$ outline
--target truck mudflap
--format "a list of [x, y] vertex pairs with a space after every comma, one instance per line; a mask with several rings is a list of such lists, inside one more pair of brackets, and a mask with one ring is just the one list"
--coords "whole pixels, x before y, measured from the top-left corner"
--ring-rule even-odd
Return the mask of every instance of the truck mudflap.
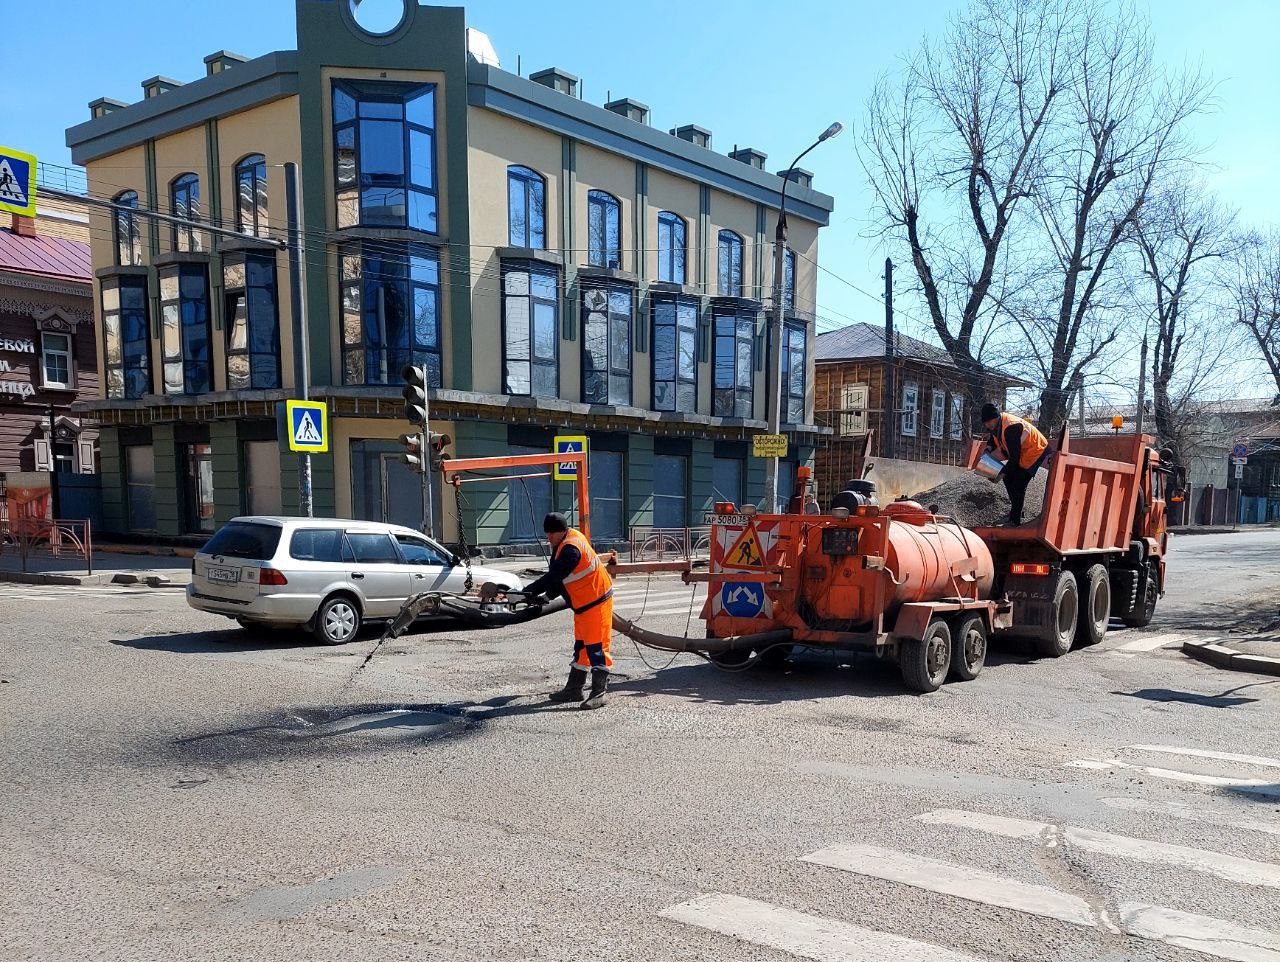
[[906, 603], [899, 611], [891, 633], [894, 638], [923, 640], [930, 624], [936, 618], [951, 618], [962, 614], [975, 613], [983, 616], [989, 633], [1010, 628], [1013, 623], [1013, 605], [1006, 601], [945, 601]]

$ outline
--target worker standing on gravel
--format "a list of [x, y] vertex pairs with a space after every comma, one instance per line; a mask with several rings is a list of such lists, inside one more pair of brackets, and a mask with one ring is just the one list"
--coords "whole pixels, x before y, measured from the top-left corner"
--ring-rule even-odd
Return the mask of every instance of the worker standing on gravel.
[[[581, 708], [593, 709], [605, 706], [609, 671], [613, 665], [610, 650], [612, 630], [612, 580], [606, 565], [617, 556], [612, 551], [602, 557], [596, 553], [585, 536], [576, 529], [570, 528], [563, 514], [551, 513], [545, 517], [543, 527], [553, 551], [548, 572], [526, 587], [525, 592], [530, 597], [555, 594], [563, 596], [574, 613], [574, 654], [567, 683], [563, 689], [549, 695], [553, 702], [582, 701]], [[591, 690], [584, 701], [583, 693], [588, 671], [591, 677]]]
[[984, 426], [991, 434], [986, 449], [1006, 464], [1002, 477], [1010, 499], [1010, 514], [1008, 525], [1021, 525], [1026, 490], [1032, 478], [1048, 457], [1049, 447], [1047, 439], [1031, 422], [1018, 416], [1003, 412], [995, 404], [985, 403], [980, 411]]

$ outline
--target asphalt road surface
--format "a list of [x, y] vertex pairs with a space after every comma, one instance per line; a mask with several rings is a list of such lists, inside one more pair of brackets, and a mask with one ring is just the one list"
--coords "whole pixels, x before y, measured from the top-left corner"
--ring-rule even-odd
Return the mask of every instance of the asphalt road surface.
[[[615, 640], [619, 672], [612, 704], [598, 713], [551, 705], [544, 694], [563, 683], [570, 637], [567, 614], [504, 631], [420, 633], [387, 645], [352, 684], [347, 681], [373, 641], [323, 649], [296, 635], [242, 632], [226, 621], [189, 610], [178, 591], [0, 587], [0, 960], [224, 960], [825, 960], [829, 962], [1280, 960], [1280, 679], [1221, 671], [1183, 657], [1176, 644], [1270, 612], [1280, 586], [1280, 532], [1180, 538], [1171, 561], [1171, 590], [1150, 630], [1113, 632], [1102, 645], [1051, 662], [1002, 646], [979, 679], [924, 696], [905, 693], [894, 668], [867, 658], [803, 652], [777, 671], [724, 672], [688, 655], [670, 659]], [[701, 631], [687, 586], [657, 576], [620, 583], [620, 610], [661, 632]]]

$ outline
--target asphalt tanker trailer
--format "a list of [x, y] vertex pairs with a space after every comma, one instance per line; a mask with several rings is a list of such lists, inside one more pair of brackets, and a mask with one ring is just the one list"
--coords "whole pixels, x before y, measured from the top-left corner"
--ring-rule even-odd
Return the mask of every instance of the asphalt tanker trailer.
[[[907, 500], [880, 506], [862, 490], [834, 499], [840, 506], [824, 514], [762, 514], [720, 503], [711, 533], [711, 559], [707, 572], [684, 571], [685, 580], [709, 584], [703, 611], [707, 638], [691, 639], [656, 634], [616, 615], [614, 627], [638, 641], [667, 650], [699, 651], [723, 667], [741, 667], [783, 659], [794, 646], [862, 650], [896, 661], [906, 686], [925, 693], [938, 689], [947, 679], [971, 680], [982, 670], [990, 637], [1001, 633], [1028, 638], [1040, 655], [1059, 658], [1074, 647], [1099, 643], [1113, 617], [1133, 627], [1148, 624], [1164, 587], [1167, 542], [1165, 498], [1180, 496], [1179, 471], [1163, 459], [1149, 436], [1132, 434], [1074, 438], [1064, 429], [1049, 463], [1044, 507], [1038, 519], [1013, 527], [969, 528]], [[976, 466], [984, 445], [974, 442], [969, 465]]]

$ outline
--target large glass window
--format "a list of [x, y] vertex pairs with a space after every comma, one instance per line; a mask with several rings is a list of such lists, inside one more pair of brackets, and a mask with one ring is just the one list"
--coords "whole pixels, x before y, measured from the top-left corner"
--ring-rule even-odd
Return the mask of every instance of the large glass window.
[[661, 211], [658, 216], [658, 281], [682, 284], [686, 283], [686, 257], [687, 225], [683, 218], [671, 211]]
[[205, 265], [185, 264], [165, 268], [160, 277], [162, 324], [161, 337], [164, 390], [165, 394], [199, 394], [211, 391], [211, 333], [208, 298], [208, 281]]
[[279, 329], [277, 294], [276, 257], [274, 253], [252, 251], [239, 258], [229, 257], [224, 260], [224, 279], [227, 386], [229, 390], [278, 388], [280, 384]]
[[740, 458], [730, 458], [714, 457], [712, 464], [712, 481], [714, 501], [731, 501], [736, 505], [741, 505], [744, 500], [744, 461]]
[[382, 242], [345, 245], [340, 256], [342, 315], [343, 375], [344, 384], [384, 384], [397, 382], [402, 368], [407, 364], [426, 365], [430, 386], [442, 387], [441, 335], [438, 255], [426, 245]]
[[629, 287], [613, 286], [591, 286], [584, 281], [582, 289], [583, 368], [582, 399], [585, 404], [629, 405], [631, 401], [631, 333], [633, 292]]
[[508, 394], [554, 397], [559, 395], [558, 372], [558, 271], [554, 268], [528, 264], [508, 264], [503, 269], [504, 372], [503, 391]]
[[682, 528], [687, 526], [688, 510], [688, 458], [680, 455], [655, 455], [654, 460], [654, 487], [653, 508], [654, 526], [661, 528]]
[[742, 297], [744, 288], [743, 275], [743, 238], [731, 230], [720, 230], [718, 237], [718, 293], [722, 296]]
[[521, 166], [510, 166], [508, 170], [508, 199], [509, 245], [543, 250], [546, 245], [546, 233], [545, 182], [541, 175], [529, 168]]
[[337, 215], [337, 227], [365, 226], [406, 228], [438, 233], [437, 189], [435, 163], [435, 85], [340, 82], [333, 86], [333, 111]]
[[106, 392], [108, 398], [137, 399], [151, 392], [150, 353], [147, 288], [146, 278], [140, 277], [108, 277], [103, 279], [101, 287], [102, 302]]
[[186, 473], [186, 530], [195, 533], [212, 533], [215, 529], [214, 514], [215, 510], [214, 495], [213, 462], [210, 444], [205, 443], [183, 444]]
[[143, 262], [143, 255], [140, 229], [137, 215], [132, 211], [138, 208], [139, 200], [137, 192], [130, 190], [118, 194], [114, 199], [114, 203], [130, 210], [118, 209], [114, 211], [114, 239], [116, 250], [116, 264], [123, 266], [141, 266]]
[[698, 305], [694, 300], [677, 297], [668, 297], [654, 294], [651, 298], [652, 318], [653, 409], [661, 411], [677, 411], [697, 413], [697, 339]]
[[[173, 217], [188, 221], [194, 224], [200, 221], [200, 200], [199, 179], [195, 173], [183, 173], [173, 180], [170, 185], [170, 212]], [[172, 247], [174, 251], [193, 252], [202, 250], [200, 235], [193, 227], [175, 224], [172, 228]]]
[[621, 269], [621, 225], [619, 200], [608, 193], [592, 189], [588, 194], [588, 263], [594, 266]]
[[73, 369], [70, 335], [51, 332], [41, 332], [41, 345], [43, 384], [46, 388], [63, 389], [73, 389], [72, 373]]
[[589, 454], [589, 473], [592, 535], [594, 540], [601, 542], [621, 541], [625, 538], [624, 499], [624, 454], [620, 452], [596, 450], [593, 446]]
[[128, 520], [131, 530], [152, 530], [156, 529], [155, 496], [155, 470], [154, 447], [149, 445], [129, 445], [125, 449], [125, 467]]
[[806, 333], [803, 325], [787, 323], [784, 327], [781, 361], [782, 406], [782, 420], [789, 423], [799, 424], [804, 422], [805, 410], [806, 375]]
[[755, 320], [752, 314], [717, 311], [714, 315], [713, 363], [714, 371], [713, 412], [714, 416], [751, 418], [753, 411]]
[[235, 167], [236, 211], [236, 231], [252, 236], [265, 237], [268, 229], [267, 208], [267, 182], [265, 157], [259, 153], [242, 158]]
[[783, 290], [783, 300], [784, 308], [788, 313], [795, 310], [795, 281], [796, 255], [794, 251], [787, 249], [784, 255]]
[[[552, 480], [543, 475], [509, 480], [507, 486], [509, 508], [506, 535], [506, 543], [545, 543], [545, 534], [541, 528], [544, 517], [553, 510], [553, 499]], [[546, 454], [548, 448], [512, 444], [509, 448], [510, 455]], [[517, 469], [511, 474], [538, 474], [537, 469]]]

